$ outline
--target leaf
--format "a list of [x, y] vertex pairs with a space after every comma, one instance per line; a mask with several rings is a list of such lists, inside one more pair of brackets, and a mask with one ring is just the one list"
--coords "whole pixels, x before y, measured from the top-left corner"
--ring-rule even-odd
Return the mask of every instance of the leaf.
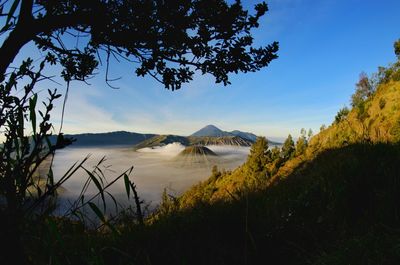
[[61, 242], [62, 244], [62, 240], [60, 232], [57, 226], [57, 224], [54, 220], [50, 218], [49, 220], [48, 218], [48, 222], [50, 230], [50, 231], [60, 244]]
[[104, 223], [106, 223], [106, 222], [105, 218], [103, 214], [100, 210], [94, 203], [90, 202], [88, 204], [90, 207], [101, 221]]
[[129, 200], [130, 196], [130, 182], [129, 178], [127, 174], [124, 174], [124, 180], [126, 191], [128, 198]]
[[49, 184], [51, 185], [49, 186], [54, 186], [54, 177], [52, 167], [50, 167], [48, 174], [48, 179], [47, 179]]
[[42, 191], [40, 187], [41, 186], [37, 186], [37, 195], [39, 199], [41, 197], [43, 192]]
[[37, 101], [37, 94], [33, 94], [35, 95], [33, 97], [29, 99], [29, 102], [30, 118], [32, 124], [33, 132], [36, 136], [36, 114], [35, 110]]
[[6, 25], [9, 24], [9, 23], [15, 12], [17, 7], [18, 7], [20, 0], [15, 0], [12, 5], [8, 14], [6, 22]]
[[50, 151], [52, 150], [52, 145], [50, 140], [48, 136], [46, 134], [44, 138], [47, 144]]
[[22, 109], [19, 109], [18, 114], [18, 125], [17, 129], [18, 137], [22, 139], [24, 136], [24, 114]]
[[75, 211], [75, 209], [72, 213], [72, 215], [78, 218], [81, 222], [82, 223], [84, 223], [85, 219], [83, 213], [79, 211]]
[[115, 208], [115, 212], [119, 213], [118, 212], [118, 204], [115, 198], [112, 194], [107, 191], [106, 192], [110, 197], [113, 201], [114, 203]]
[[100, 183], [96, 177], [89, 171], [87, 169], [83, 168], [89, 176], [96, 186], [100, 193], [103, 203], [104, 211], [106, 208], [106, 204], [105, 200], [104, 193], [103, 189]]

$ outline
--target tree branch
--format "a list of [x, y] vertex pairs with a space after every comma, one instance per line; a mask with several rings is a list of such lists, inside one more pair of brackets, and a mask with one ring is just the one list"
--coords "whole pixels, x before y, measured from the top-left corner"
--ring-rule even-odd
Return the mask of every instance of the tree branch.
[[42, 18], [36, 19], [27, 24], [25, 23], [18, 23], [14, 30], [10, 32], [9, 36], [4, 42], [0, 49], [0, 82], [4, 80], [6, 71], [7, 69], [23, 46], [34, 39], [38, 34], [49, 34], [56, 30], [70, 27], [74, 27], [78, 25], [89, 24], [91, 15], [86, 12], [79, 12], [81, 13], [59, 15], [57, 16], [46, 16]]
[[32, 12], [33, 4], [33, 0], [23, 0], [21, 4], [21, 7], [19, 16], [18, 20], [18, 24], [25, 24], [30, 23], [33, 19]]

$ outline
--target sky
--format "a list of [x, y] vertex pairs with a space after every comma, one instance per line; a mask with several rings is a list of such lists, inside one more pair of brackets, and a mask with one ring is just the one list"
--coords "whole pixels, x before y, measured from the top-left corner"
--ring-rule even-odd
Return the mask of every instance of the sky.
[[[262, 46], [277, 40], [280, 44], [279, 58], [271, 62], [269, 66], [256, 73], [239, 74], [230, 76], [232, 84], [226, 87], [215, 83], [211, 76], [196, 75], [194, 81], [177, 91], [166, 90], [163, 85], [148, 77], [138, 77], [134, 74], [135, 64], [113, 62], [109, 77], [122, 78], [112, 84], [120, 89], [113, 89], [106, 85], [104, 77], [104, 69], [99, 69], [97, 76], [89, 81], [90, 85], [79, 82], [71, 82], [67, 103], [63, 128], [65, 133], [105, 132], [121, 130], [148, 133], [188, 135], [206, 125], [211, 124], [228, 131], [237, 129], [280, 140], [290, 134], [298, 136], [301, 128], [310, 128], [317, 133], [322, 124], [329, 125], [340, 108], [348, 104], [361, 71], [371, 74], [379, 67], [394, 61], [393, 42], [400, 37], [399, 17], [400, 9], [400, 0], [272, 0], [267, 1], [270, 10], [262, 19], [259, 28], [252, 33], [255, 38], [255, 46]], [[58, 101], [53, 116], [56, 130], [61, 116], [61, 100]], [[252, 8], [258, 1], [249, 0], [242, 3], [248, 8]], [[30, 53], [32, 47], [28, 45], [20, 56]], [[65, 86], [51, 85], [64, 93]]]

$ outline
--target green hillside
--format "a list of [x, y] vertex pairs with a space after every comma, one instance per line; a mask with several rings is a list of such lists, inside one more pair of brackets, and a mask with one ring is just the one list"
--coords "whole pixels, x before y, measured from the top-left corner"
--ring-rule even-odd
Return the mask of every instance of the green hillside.
[[[221, 172], [218, 180], [212, 177], [208, 180], [195, 186], [180, 198], [180, 203], [184, 206], [193, 204], [193, 198], [201, 198], [202, 201], [207, 200], [211, 202], [221, 199], [232, 199], [232, 195], [247, 186], [258, 189], [260, 186], [267, 186], [282, 178], [286, 178], [291, 173], [299, 167], [312, 160], [320, 153], [327, 150], [340, 148], [354, 144], [397, 143], [400, 139], [400, 81], [390, 80], [391, 81], [381, 83], [373, 94], [364, 101], [362, 108], [358, 107], [352, 108], [346, 116], [335, 122], [310, 139], [306, 141], [306, 147], [300, 152], [293, 151], [290, 159], [284, 159], [282, 153], [278, 154], [279, 155], [270, 153], [266, 155], [265, 168], [259, 170], [259, 176], [255, 177], [252, 169], [249, 169], [252, 162], [248, 160], [245, 164], [236, 169], [232, 172]], [[207, 193], [207, 197], [202, 195]], [[274, 154], [277, 158], [273, 158]]]
[[371, 144], [382, 143], [396, 143], [400, 141], [400, 81], [396, 80], [390, 80], [379, 85], [374, 93], [370, 97], [366, 99], [362, 106], [355, 107], [350, 110], [348, 114], [339, 121], [335, 121], [332, 125], [322, 131], [310, 139], [308, 146], [304, 153], [290, 161], [280, 168], [280, 172], [276, 176], [284, 177], [300, 164], [313, 158], [322, 151], [329, 149], [339, 148], [357, 143]]
[[362, 108], [356, 107], [351, 110], [347, 117], [338, 123], [335, 123], [325, 130], [321, 132], [313, 138], [310, 144], [313, 150], [324, 148], [329, 148], [338, 147], [356, 142], [364, 141], [369, 141], [374, 143], [381, 142], [395, 142], [400, 140], [400, 81], [390, 81], [379, 86], [374, 94], [364, 102]]

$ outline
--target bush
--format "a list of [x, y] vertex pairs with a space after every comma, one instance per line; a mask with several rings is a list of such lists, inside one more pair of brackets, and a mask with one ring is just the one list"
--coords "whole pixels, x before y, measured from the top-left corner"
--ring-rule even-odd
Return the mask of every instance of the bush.
[[374, 87], [371, 82], [366, 73], [362, 72], [360, 75], [358, 83], [356, 85], [356, 90], [354, 94], [352, 95], [351, 100], [351, 106], [356, 107], [363, 103], [368, 98], [374, 93]]
[[382, 97], [379, 101], [379, 106], [381, 110], [385, 107], [386, 103], [386, 100], [383, 98]]
[[350, 111], [349, 110], [347, 107], [342, 107], [344, 108], [340, 109], [335, 117], [335, 121], [333, 122], [338, 123], [342, 121], [345, 120]]
[[362, 102], [359, 106], [358, 104], [357, 111], [357, 118], [361, 121], [363, 121], [369, 117], [368, 108], [367, 104], [366, 102]]

